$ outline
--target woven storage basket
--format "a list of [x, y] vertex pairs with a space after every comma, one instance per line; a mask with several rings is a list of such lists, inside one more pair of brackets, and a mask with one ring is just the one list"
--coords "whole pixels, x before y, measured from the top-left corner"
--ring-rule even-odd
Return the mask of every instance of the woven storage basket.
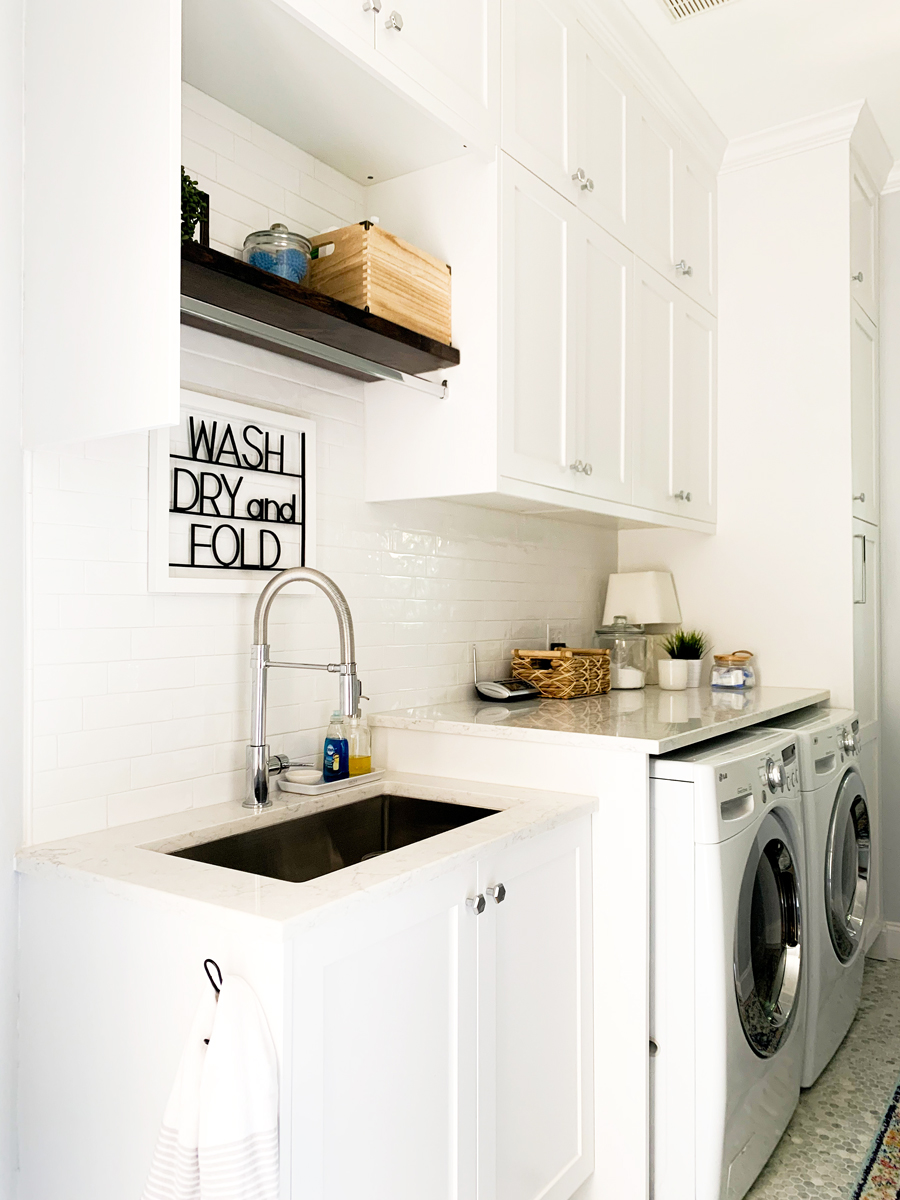
[[566, 699], [602, 694], [610, 691], [610, 666], [608, 650], [582, 649], [566, 649], [550, 651], [513, 650], [512, 675], [534, 685], [544, 697]]

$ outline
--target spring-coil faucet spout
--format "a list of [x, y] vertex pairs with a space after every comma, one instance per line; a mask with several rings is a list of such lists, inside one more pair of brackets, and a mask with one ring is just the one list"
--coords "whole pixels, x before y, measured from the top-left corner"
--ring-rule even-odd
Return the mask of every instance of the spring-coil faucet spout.
[[[323, 670], [340, 675], [341, 713], [348, 717], [357, 715], [361, 688], [356, 672], [354, 631], [349, 605], [340, 588], [326, 575], [310, 568], [300, 567], [281, 571], [265, 587], [259, 597], [254, 615], [254, 643], [251, 649], [252, 686], [251, 691], [251, 739], [247, 751], [247, 795], [243, 807], [258, 809], [270, 806], [272, 802], [269, 798], [269, 774], [284, 769], [288, 761], [282, 756], [270, 757], [266, 737], [266, 692], [267, 672], [269, 668]], [[332, 603], [339, 624], [341, 663], [315, 664], [271, 661], [269, 657], [268, 632], [268, 616], [274, 597], [285, 587], [294, 582], [309, 582], [322, 590]]]

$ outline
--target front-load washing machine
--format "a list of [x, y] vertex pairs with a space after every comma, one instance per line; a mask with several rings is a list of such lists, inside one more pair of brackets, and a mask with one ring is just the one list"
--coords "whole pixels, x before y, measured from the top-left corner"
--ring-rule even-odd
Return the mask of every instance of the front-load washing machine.
[[651, 1058], [652, 1170], [655, 1200], [741, 1200], [787, 1127], [799, 1097], [804, 1051], [805, 973], [803, 879], [804, 847], [795, 737], [751, 729], [651, 760]]
[[812, 708], [781, 718], [769, 725], [796, 737], [798, 741], [806, 852], [807, 908], [807, 1005], [803, 1087], [811, 1086], [834, 1054], [849, 1029], [859, 1005], [863, 977], [865, 924], [872, 857], [870, 818], [865, 786], [860, 772], [857, 713], [849, 710]]

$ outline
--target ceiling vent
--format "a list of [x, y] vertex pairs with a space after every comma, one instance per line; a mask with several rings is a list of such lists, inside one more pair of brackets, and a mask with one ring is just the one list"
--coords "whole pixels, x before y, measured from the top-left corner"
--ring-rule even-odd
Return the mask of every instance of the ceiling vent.
[[732, 2], [734, 0], [662, 0], [663, 6], [676, 22]]

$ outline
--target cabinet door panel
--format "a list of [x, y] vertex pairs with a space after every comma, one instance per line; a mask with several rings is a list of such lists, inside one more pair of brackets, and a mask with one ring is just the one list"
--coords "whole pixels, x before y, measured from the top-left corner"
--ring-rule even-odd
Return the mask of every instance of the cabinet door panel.
[[851, 229], [851, 295], [873, 321], [877, 321], [876, 291], [877, 249], [877, 198], [874, 190], [857, 163], [851, 158], [850, 207]]
[[572, 23], [568, 10], [563, 4], [546, 0], [505, 0], [503, 8], [503, 93], [501, 123], [502, 149], [565, 196], [573, 194], [570, 117], [577, 101], [572, 45]]
[[294, 953], [294, 1027], [300, 1031], [293, 1048], [292, 1128], [293, 1193], [314, 1200], [399, 1200], [475, 1200], [476, 1043], [476, 917], [465, 905], [467, 895], [474, 895], [475, 865], [387, 900], [376, 901], [298, 940]]
[[676, 158], [679, 143], [675, 134], [657, 114], [644, 101], [639, 116], [636, 150], [639, 185], [640, 224], [637, 252], [667, 280], [674, 277], [675, 195]]
[[878, 336], [876, 327], [856, 304], [851, 304], [851, 372], [852, 510], [854, 516], [877, 524], [878, 518]]
[[[499, 0], [456, 0], [451, 4], [438, 0], [386, 0], [375, 22], [376, 46], [381, 53], [475, 127], [484, 129], [491, 118], [495, 118], [499, 107]], [[392, 12], [402, 17], [402, 31], [388, 25]]]
[[675, 281], [689, 295], [711, 312], [715, 312], [716, 286], [715, 274], [716, 262], [716, 177], [699, 161], [682, 153], [678, 163], [677, 176], [674, 257], [676, 263], [684, 261], [690, 269], [690, 276], [676, 271]]
[[675, 341], [675, 402], [672, 425], [672, 493], [685, 492], [685, 502], [678, 502], [683, 515], [702, 520], [715, 521], [716, 511], [715, 319], [698, 305], [682, 300], [678, 306]]
[[633, 257], [621, 244], [588, 219], [582, 218], [583, 239], [579, 253], [583, 263], [582, 302], [579, 306], [579, 379], [575, 457], [591, 465], [591, 475], [573, 473], [573, 486], [591, 496], [628, 503], [631, 498], [631, 429], [633, 398], [631, 341], [633, 330], [632, 298]]
[[578, 28], [578, 104], [573, 119], [577, 127], [575, 158], [593, 184], [592, 190], [577, 187], [579, 204], [585, 213], [620, 240], [625, 242], [635, 227], [634, 165], [631, 152], [635, 134], [635, 93], [587, 31]]
[[567, 487], [571, 473], [568, 469], [575, 387], [574, 278], [571, 268], [571, 226], [578, 210], [517, 164], [505, 158], [502, 179], [502, 299], [501, 304], [502, 418], [503, 440], [501, 459], [502, 471], [522, 480]]
[[637, 403], [638, 417], [634, 447], [634, 504], [659, 511], [683, 513], [684, 503], [673, 500], [671, 446], [675, 401], [675, 334], [678, 294], [674, 286], [641, 264], [636, 263], [635, 282]]
[[879, 674], [880, 654], [879, 631], [880, 586], [877, 530], [863, 521], [855, 520], [853, 526], [854, 611], [853, 615], [854, 659], [854, 705], [859, 715], [860, 726], [864, 729], [879, 719], [880, 678]]
[[501, 904], [490, 900], [479, 924], [480, 999], [479, 1058], [482, 1083], [480, 1146], [495, 1145], [495, 1156], [479, 1156], [479, 1196], [484, 1200], [560, 1200], [567, 1199], [593, 1168], [590, 821], [582, 819], [521, 845], [485, 857], [479, 864], [479, 891], [502, 882], [507, 892]]

